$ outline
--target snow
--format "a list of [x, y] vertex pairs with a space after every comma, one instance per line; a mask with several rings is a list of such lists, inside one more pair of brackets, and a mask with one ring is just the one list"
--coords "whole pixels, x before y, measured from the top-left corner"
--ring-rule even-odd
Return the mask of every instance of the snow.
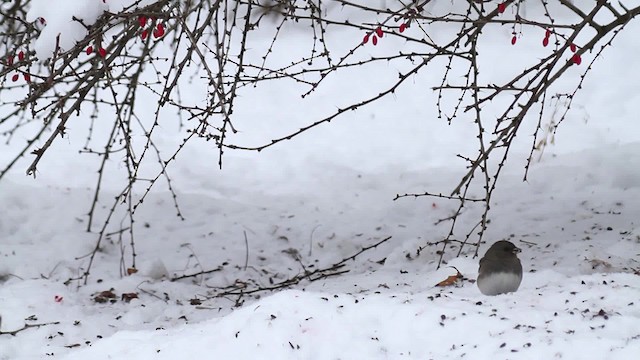
[[[416, 249], [447, 234], [447, 225], [433, 225], [453, 212], [455, 203], [427, 198], [392, 200], [400, 192], [449, 191], [465, 168], [454, 153], [475, 151], [464, 123], [447, 126], [434, 118], [430, 104], [435, 97], [416, 80], [416, 87], [401, 88], [394, 98], [361, 110], [262, 153], [227, 152], [223, 170], [216, 170], [217, 154], [210, 144], [200, 143], [187, 147], [171, 171], [185, 220], [176, 217], [170, 194], [159, 190], [151, 193], [137, 215], [138, 273], [120, 277], [120, 261], [131, 257], [127, 242], [124, 257], [116, 234], [103, 244], [87, 284], [66, 280], [80, 276], [97, 236], [85, 231], [96, 167], [93, 158], [76, 154], [84, 139], [80, 124], [72, 127], [69, 141], [60, 141], [42, 163], [37, 180], [23, 177], [28, 158], [0, 183], [0, 332], [18, 330], [26, 324], [45, 324], [10, 335], [0, 334], [0, 359], [176, 359], [180, 358], [271, 359], [633, 359], [640, 353], [640, 135], [637, 111], [638, 83], [621, 78], [621, 68], [639, 68], [640, 58], [627, 56], [638, 51], [637, 24], [632, 22], [594, 67], [567, 118], [531, 170], [527, 182], [522, 182], [523, 166], [531, 140], [525, 131], [494, 197], [486, 241], [509, 239], [522, 249], [523, 280], [518, 292], [492, 297], [483, 296], [475, 285], [478, 261], [470, 251], [455, 259], [456, 248], [447, 250], [447, 266], [436, 269], [438, 248], [428, 247], [417, 257]], [[330, 80], [311, 107], [285, 100], [300, 94], [285, 85], [278, 93], [256, 89], [255, 106], [237, 110], [245, 141], [260, 142], [283, 128], [266, 120], [286, 109], [285, 125], [293, 128], [308, 115], [329, 112], [351, 92], [334, 90], [363, 85], [349, 77]], [[326, 268], [390, 236], [389, 240], [344, 263], [348, 273], [269, 292], [216, 296], [231, 289], [265, 287], [314, 269]], [[47, 16], [42, 42], [82, 6], [58, 6], [59, 16], [44, 7], [47, 2], [34, 0], [29, 17]], [[460, 286], [442, 288], [433, 286], [455, 272], [454, 267], [465, 276]], [[6, 164], [21, 143], [0, 144], [0, 163]], [[113, 301], [94, 301], [105, 290], [115, 294]], [[398, 75], [395, 70], [374, 80], [378, 85]], [[70, 45], [79, 33], [62, 26]], [[175, 281], [169, 279], [204, 271], [211, 273]], [[527, 33], [517, 43], [526, 58]], [[164, 146], [171, 149], [178, 140], [167, 136]], [[35, 44], [39, 56], [53, 49]], [[121, 295], [135, 293], [139, 296], [127, 303]]]
[[101, 15], [106, 11], [114, 13], [118, 13], [125, 9], [131, 9], [140, 8], [156, 2], [152, 0], [111, 0], [107, 1], [93, 0], [65, 0], [65, 5], [59, 4], [52, 6], [49, 0], [32, 0], [26, 18], [27, 22], [36, 22], [43, 18], [46, 23], [41, 35], [33, 44], [37, 56], [41, 61], [50, 58], [58, 45], [61, 51], [69, 50], [78, 42], [84, 39], [88, 33], [87, 28], [94, 24]]

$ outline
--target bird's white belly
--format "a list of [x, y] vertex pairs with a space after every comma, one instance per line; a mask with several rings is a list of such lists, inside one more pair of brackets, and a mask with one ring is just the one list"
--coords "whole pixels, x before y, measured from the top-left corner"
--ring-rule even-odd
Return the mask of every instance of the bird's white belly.
[[478, 286], [481, 292], [486, 295], [496, 295], [504, 293], [513, 292], [517, 290], [521, 282], [522, 278], [516, 274], [512, 273], [496, 273], [482, 279], [482, 281], [478, 281]]

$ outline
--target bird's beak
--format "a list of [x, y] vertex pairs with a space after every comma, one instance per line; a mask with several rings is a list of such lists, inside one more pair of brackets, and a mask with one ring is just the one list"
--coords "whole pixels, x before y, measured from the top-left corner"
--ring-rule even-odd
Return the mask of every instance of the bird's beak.
[[513, 253], [516, 254], [521, 252], [522, 250], [520, 248], [516, 247], [513, 249]]

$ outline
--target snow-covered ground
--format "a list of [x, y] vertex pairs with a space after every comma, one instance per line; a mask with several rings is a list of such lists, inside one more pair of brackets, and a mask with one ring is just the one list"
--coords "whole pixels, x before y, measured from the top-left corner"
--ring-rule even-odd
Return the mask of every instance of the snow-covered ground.
[[[433, 286], [456, 271], [449, 267], [436, 268], [438, 248], [428, 247], [417, 256], [416, 249], [447, 234], [448, 224], [434, 224], [452, 213], [456, 204], [435, 198], [393, 199], [398, 193], [449, 190], [465, 167], [454, 154], [474, 149], [456, 127], [438, 123], [425, 106], [427, 88], [400, 90], [395, 98], [356, 112], [301, 137], [261, 153], [228, 152], [223, 170], [216, 170], [217, 154], [207, 142], [188, 147], [171, 169], [185, 221], [178, 219], [169, 193], [153, 191], [138, 214], [137, 247], [139, 273], [120, 277], [121, 247], [116, 234], [103, 244], [87, 284], [66, 280], [80, 276], [97, 236], [85, 232], [96, 167], [92, 157], [77, 155], [76, 139], [59, 142], [42, 164], [36, 181], [23, 175], [27, 159], [0, 184], [0, 359], [206, 359], [635, 359], [640, 352], [640, 128], [637, 108], [640, 86], [619, 69], [639, 69], [637, 33], [640, 27], [632, 23], [594, 70], [555, 139], [532, 168], [528, 182], [522, 182], [523, 166], [531, 139], [525, 135], [495, 194], [485, 240], [509, 239], [524, 250], [520, 255], [526, 273], [517, 293], [491, 297], [483, 296], [474, 284], [479, 260], [468, 253], [456, 258], [454, 249], [447, 252], [446, 260], [466, 277], [461, 286], [442, 288]], [[239, 111], [239, 122], [261, 134], [274, 128], [263, 117], [286, 106], [293, 122], [309, 112], [304, 104], [296, 107], [281, 98], [293, 90], [261, 93], [257, 110]], [[313, 281], [304, 280], [286, 289], [236, 294], [270, 286], [317, 269], [326, 269], [391, 236], [379, 245], [343, 262], [346, 273]], [[341, 102], [345, 93], [329, 90], [323, 93], [321, 103]], [[0, 163], [5, 164], [18, 144], [0, 146]], [[134, 293], [138, 297], [127, 302], [122, 296]], [[179, 276], [208, 272], [172, 281]], [[126, 262], [130, 251], [124, 243]]]

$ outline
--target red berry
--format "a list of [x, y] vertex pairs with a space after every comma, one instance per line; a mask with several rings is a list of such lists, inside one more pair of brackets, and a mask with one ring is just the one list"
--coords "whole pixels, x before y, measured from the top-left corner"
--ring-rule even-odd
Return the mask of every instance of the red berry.
[[145, 26], [147, 22], [147, 18], [144, 16], [139, 16], [138, 20], [139, 22], [140, 27], [144, 27]]
[[546, 29], [545, 37], [548, 38], [552, 35], [552, 33], [550, 29]]
[[46, 21], [43, 17], [39, 17], [38, 19], [40, 23], [40, 24], [45, 25], [46, 25]]
[[165, 32], [164, 27], [162, 23], [158, 23], [153, 33], [154, 37], [159, 38], [163, 36]]
[[370, 33], [369, 33], [365, 34], [365, 35], [363, 39], [362, 44], [366, 44], [369, 41]]
[[384, 33], [383, 32], [381, 27], [379, 27], [381, 26], [377, 27], [375, 31], [378, 37], [382, 38]]
[[547, 37], [545, 37], [542, 42], [542, 44], [544, 47], [548, 46], [549, 42], [549, 38]]
[[374, 35], [372, 38], [372, 43], [375, 47], [376, 46], [378, 42], [378, 38]]
[[14, 74], [12, 77], [12, 81], [15, 82], [19, 79], [19, 75], [18, 74]]
[[406, 23], [402, 23], [404, 24], [401, 24], [399, 28], [399, 32], [402, 33], [404, 32], [407, 26]]
[[86, 54], [89, 55], [93, 52], [93, 48], [92, 46], [88, 46], [86, 50]]
[[516, 44], [517, 39], [516, 35], [514, 35], [511, 40], [511, 44], [514, 45]]
[[14, 59], [13, 55], [10, 55], [7, 59], [7, 64], [8, 66], [12, 66], [14, 61]]
[[571, 59], [572, 59], [573, 63], [577, 65], [580, 65], [581, 63], [581, 56], [578, 54], [574, 54]]
[[25, 56], [23, 51], [21, 51], [18, 53], [18, 57], [19, 61], [23, 61]]
[[24, 78], [26, 82], [30, 82], [30, 74], [25, 73], [24, 76]]
[[141, 36], [142, 40], [145, 40], [146, 39], [148, 35], [148, 31], [147, 30], [143, 30], [140, 36]]
[[504, 13], [506, 9], [506, 3], [503, 2], [503, 3], [498, 4], [498, 12], [500, 13]]
[[576, 45], [572, 43], [571, 45], [570, 43], [570, 50], [575, 53], [577, 49]]
[[104, 48], [100, 47], [98, 51], [99, 55], [104, 58], [104, 56], [105, 58], [107, 53], [106, 50]]

